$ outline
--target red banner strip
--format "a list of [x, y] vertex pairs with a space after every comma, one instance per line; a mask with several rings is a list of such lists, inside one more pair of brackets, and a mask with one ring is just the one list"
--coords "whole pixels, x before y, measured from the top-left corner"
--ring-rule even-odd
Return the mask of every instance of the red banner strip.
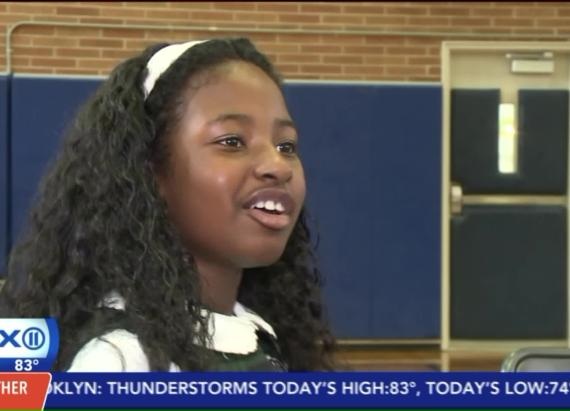
[[0, 373], [0, 410], [43, 410], [51, 377], [51, 374], [46, 372], [14, 372], [12, 373]]

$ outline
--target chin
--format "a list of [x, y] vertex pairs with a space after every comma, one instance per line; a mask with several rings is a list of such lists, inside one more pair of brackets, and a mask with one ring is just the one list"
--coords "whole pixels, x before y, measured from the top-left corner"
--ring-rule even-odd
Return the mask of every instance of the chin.
[[254, 268], [263, 267], [269, 266], [275, 263], [280, 259], [284, 252], [285, 246], [277, 248], [260, 247], [255, 250], [254, 251], [244, 255], [248, 257], [242, 258], [242, 262], [241, 266], [246, 269], [250, 268]]

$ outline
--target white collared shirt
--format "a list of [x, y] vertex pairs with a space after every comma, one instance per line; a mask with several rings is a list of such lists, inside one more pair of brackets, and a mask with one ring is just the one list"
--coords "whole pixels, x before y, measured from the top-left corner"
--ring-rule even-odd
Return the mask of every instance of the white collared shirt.
[[[149, 362], [136, 335], [124, 329], [117, 329], [95, 338], [86, 343], [80, 350], [74, 358], [68, 372], [143, 372], [150, 371]], [[258, 349], [258, 341], [256, 330], [261, 329], [276, 337], [273, 328], [259, 316], [236, 301], [234, 308], [234, 316], [220, 314], [202, 309], [202, 315], [209, 315], [208, 327], [211, 338], [206, 348], [225, 353], [238, 354], [248, 354], [254, 352]], [[112, 293], [103, 300], [102, 306], [121, 310], [125, 310], [125, 300], [116, 293]], [[180, 368], [172, 362], [168, 371], [179, 372]]]

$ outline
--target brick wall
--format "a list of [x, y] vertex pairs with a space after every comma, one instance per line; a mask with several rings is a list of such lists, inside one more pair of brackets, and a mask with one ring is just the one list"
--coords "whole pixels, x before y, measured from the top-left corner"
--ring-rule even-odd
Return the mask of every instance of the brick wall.
[[[277, 65], [286, 78], [364, 80], [439, 81], [439, 61], [441, 40], [493, 39], [498, 40], [563, 40], [570, 35], [570, 3], [497, 2], [447, 3], [379, 2], [375, 3], [261, 2], [203, 2], [199, 3], [83, 2], [40, 3], [0, 2], [0, 70], [6, 70], [6, 28], [20, 21], [53, 21], [53, 26], [21, 26], [14, 30], [11, 40], [12, 71], [19, 73], [78, 74], [105, 74], [121, 60], [136, 53], [149, 44], [228, 35], [249, 36]], [[162, 30], [56, 26], [65, 23], [163, 26]], [[202, 30], [173, 30], [168, 28], [190, 26], [230, 28], [230, 33], [214, 33]], [[388, 31], [401, 33], [397, 35], [381, 34]], [[421, 32], [432, 33], [432, 37], [421, 36]], [[285, 33], [295, 28], [302, 33]], [[354, 34], [341, 34], [341, 32], [360, 31]], [[259, 29], [268, 30], [264, 33], [254, 33]]]

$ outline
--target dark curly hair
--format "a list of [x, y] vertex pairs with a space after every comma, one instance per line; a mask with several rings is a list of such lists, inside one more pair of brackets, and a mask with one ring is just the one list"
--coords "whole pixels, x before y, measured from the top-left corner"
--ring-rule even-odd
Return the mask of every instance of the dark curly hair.
[[[194, 344], [207, 342], [207, 321], [200, 313], [199, 279], [191, 254], [182, 244], [174, 226], [167, 216], [165, 202], [159, 194], [154, 170], [168, 159], [165, 141], [173, 127], [178, 124], [184, 91], [192, 79], [207, 78], [212, 69], [229, 61], [244, 61], [260, 67], [281, 89], [281, 81], [268, 59], [256, 49], [250, 41], [243, 39], [215, 39], [196, 45], [179, 57], [158, 80], [146, 101], [142, 89], [148, 59], [165, 44], [150, 47], [141, 54], [120, 64], [79, 113], [68, 131], [58, 158], [42, 181], [27, 233], [11, 254], [7, 282], [2, 292], [7, 315], [25, 317], [56, 317], [60, 328], [60, 350], [55, 369], [67, 370], [78, 350], [89, 340], [113, 329], [124, 328], [137, 335], [153, 370], [168, 370], [171, 360], [186, 370], [207, 370], [210, 362]], [[240, 301], [266, 319], [275, 329], [283, 356], [291, 371], [333, 369], [334, 340], [326, 323], [320, 296], [321, 279], [312, 250], [310, 234], [302, 211], [280, 260], [271, 266], [244, 270], [238, 297]], [[127, 303], [125, 312], [103, 307], [100, 301], [112, 291], [120, 292]]]

